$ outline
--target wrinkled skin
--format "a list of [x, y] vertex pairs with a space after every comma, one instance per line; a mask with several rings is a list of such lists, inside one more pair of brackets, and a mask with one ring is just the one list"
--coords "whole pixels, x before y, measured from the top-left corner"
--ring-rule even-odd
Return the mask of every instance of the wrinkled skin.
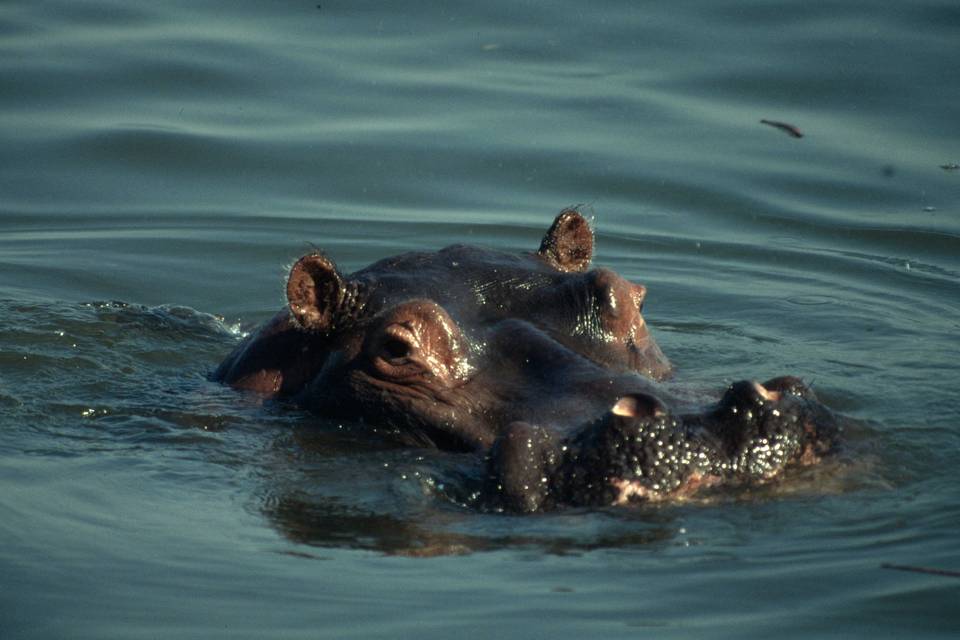
[[656, 383], [671, 374], [671, 366], [653, 339], [641, 313], [647, 290], [606, 269], [590, 269], [594, 239], [588, 223], [576, 210], [562, 211], [535, 252], [519, 255], [458, 245], [435, 252], [401, 254], [344, 277], [324, 254], [307, 254], [292, 266], [287, 284], [288, 307], [240, 344], [215, 372], [214, 379], [273, 398], [289, 398], [324, 416], [392, 426], [406, 443], [487, 454], [486, 502], [495, 509], [533, 511], [569, 505], [602, 505], [681, 498], [718, 483], [766, 482], [791, 465], [812, 464], [834, 447], [838, 421], [798, 379], [734, 383], [717, 404], [697, 412], [672, 414], [672, 401]]

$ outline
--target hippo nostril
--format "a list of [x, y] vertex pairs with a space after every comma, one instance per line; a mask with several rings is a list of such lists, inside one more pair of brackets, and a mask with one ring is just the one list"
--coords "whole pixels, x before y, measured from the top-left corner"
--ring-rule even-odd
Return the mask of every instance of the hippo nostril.
[[783, 394], [792, 395], [807, 398], [813, 398], [815, 397], [812, 391], [803, 381], [796, 377], [790, 376], [782, 376], [768, 380], [762, 384], [767, 390], [775, 390]]
[[625, 417], [635, 417], [638, 411], [637, 410], [636, 401], [631, 396], [626, 396], [616, 402], [611, 409], [611, 412], [615, 415]]
[[779, 391], [770, 390], [756, 382], [752, 381], [740, 381], [733, 384], [728, 388], [721, 401], [721, 406], [744, 407], [752, 405], [761, 404], [766, 401], [777, 402], [781, 397]]
[[781, 398], [781, 394], [779, 391], [767, 389], [766, 387], [756, 382], [752, 382], [753, 386], [756, 393], [765, 400], [772, 402], [778, 402]]
[[632, 394], [620, 398], [611, 408], [611, 413], [617, 416], [633, 418], [641, 417], [654, 418], [660, 417], [666, 414], [666, 410], [663, 404], [657, 399], [651, 396], [644, 394]]

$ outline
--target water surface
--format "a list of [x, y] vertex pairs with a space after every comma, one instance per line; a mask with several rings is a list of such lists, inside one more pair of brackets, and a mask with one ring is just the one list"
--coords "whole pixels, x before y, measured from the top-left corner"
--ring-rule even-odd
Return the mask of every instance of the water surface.
[[[0, 633], [4, 638], [295, 637], [956, 637], [960, 579], [882, 569], [883, 562], [960, 570], [960, 504], [955, 462], [960, 451], [960, 192], [957, 64], [960, 10], [954, 3], [684, 1], [679, 3], [380, 2], [9, 2], [0, 8]], [[811, 382], [826, 401], [859, 422], [849, 435], [854, 456], [753, 494], [704, 504], [566, 512], [528, 517], [483, 514], [463, 503], [472, 461], [439, 452], [398, 448], [287, 406], [266, 406], [205, 379], [242, 334], [282, 306], [285, 266], [317, 245], [349, 272], [395, 252], [467, 242], [513, 251], [532, 250], [557, 210], [576, 203], [595, 220], [598, 262], [649, 286], [646, 316], [679, 371], [674, 386], [710, 392], [733, 380], [796, 373]], [[804, 131], [798, 140], [758, 120], [787, 121]]]

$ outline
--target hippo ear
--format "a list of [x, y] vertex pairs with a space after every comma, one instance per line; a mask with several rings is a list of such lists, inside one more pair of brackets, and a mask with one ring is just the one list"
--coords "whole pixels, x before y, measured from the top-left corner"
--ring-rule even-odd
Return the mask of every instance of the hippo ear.
[[559, 270], [566, 272], [582, 272], [588, 269], [591, 261], [593, 249], [593, 234], [588, 222], [579, 212], [573, 209], [566, 209], [559, 214], [543, 238], [538, 254]]
[[348, 293], [348, 286], [332, 261], [321, 254], [309, 254], [299, 259], [291, 268], [286, 287], [286, 293], [290, 312], [300, 326], [308, 330], [325, 332], [335, 328], [344, 300]]

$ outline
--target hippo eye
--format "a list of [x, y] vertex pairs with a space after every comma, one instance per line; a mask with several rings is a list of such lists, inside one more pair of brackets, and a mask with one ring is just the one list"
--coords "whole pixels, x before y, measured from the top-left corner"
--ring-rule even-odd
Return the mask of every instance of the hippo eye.
[[375, 344], [371, 352], [372, 359], [371, 363], [376, 371], [382, 376], [398, 380], [420, 375], [423, 371], [423, 364], [418, 357], [418, 348], [417, 337], [410, 329], [399, 324], [394, 324], [385, 328]]
[[448, 386], [459, 383], [470, 372], [466, 357], [466, 346], [457, 326], [441, 307], [430, 301], [414, 300], [397, 306], [385, 314], [380, 325], [375, 325], [367, 343], [363, 345], [364, 355], [358, 362], [366, 362], [365, 370], [372, 380], [388, 381], [392, 383], [414, 385], [427, 383]]
[[417, 342], [417, 336], [409, 327], [399, 323], [395, 323], [384, 328], [376, 347], [375, 355], [388, 364], [394, 366], [406, 364], [415, 353]]
[[400, 338], [390, 337], [385, 340], [382, 345], [382, 353], [385, 358], [389, 360], [399, 360], [409, 357], [412, 350], [410, 344]]

